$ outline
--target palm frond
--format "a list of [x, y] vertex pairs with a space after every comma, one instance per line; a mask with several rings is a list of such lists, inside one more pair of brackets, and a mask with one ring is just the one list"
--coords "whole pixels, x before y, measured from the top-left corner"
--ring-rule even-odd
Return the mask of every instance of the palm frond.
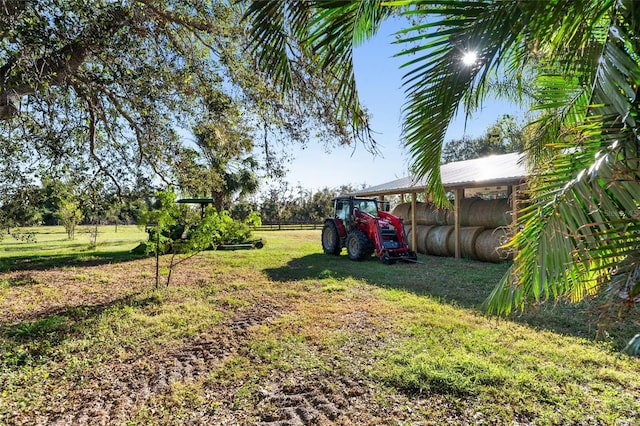
[[366, 115], [361, 113], [362, 109], [359, 100], [353, 66], [353, 49], [376, 34], [382, 21], [389, 16], [391, 10], [382, 6], [379, 0], [352, 1], [348, 2], [337, 0], [319, 0], [315, 2], [319, 12], [314, 20], [310, 23], [309, 36], [305, 43], [312, 47], [318, 59], [318, 67], [325, 72], [329, 72], [337, 84], [336, 102], [340, 119], [344, 121], [351, 115], [354, 133], [359, 134], [370, 131]]
[[[541, 119], [552, 132], [547, 131], [546, 140], [557, 140], [552, 144], [547, 144], [545, 163], [540, 158], [530, 183], [533, 204], [522, 212], [522, 229], [510, 243], [518, 252], [510, 272], [487, 300], [487, 308], [492, 312], [507, 314], [514, 308], [519, 308], [551, 298], [566, 297], [577, 300], [595, 292], [601, 292], [613, 304], [623, 307], [639, 302], [640, 286], [640, 235], [637, 223], [640, 195], [640, 167], [636, 118], [640, 112], [636, 97], [640, 79], [640, 69], [633, 43], [637, 29], [625, 25], [624, 10], [612, 7], [606, 21], [601, 17], [588, 30], [592, 32], [581, 36], [586, 51], [599, 51], [599, 55], [571, 69], [574, 84], [559, 85], [557, 80], [549, 79], [553, 84], [540, 86], [548, 90], [546, 99], [550, 100], [564, 91], [579, 102], [549, 102], [539, 107], [549, 116]], [[549, 290], [541, 293], [537, 285]]]
[[289, 90], [292, 82], [292, 74], [288, 57], [289, 43], [285, 17], [288, 1], [284, 0], [276, 0], [265, 2], [252, 2], [246, 12], [244, 18], [251, 21], [251, 30], [249, 35], [252, 40], [252, 51], [259, 61], [263, 70], [268, 71], [274, 80], [280, 83], [282, 91], [285, 92]]
[[[447, 203], [446, 195], [442, 187], [439, 166], [443, 141], [448, 126], [457, 112], [461, 102], [466, 98], [470, 105], [486, 95], [490, 79], [502, 65], [507, 52], [517, 50], [522, 26], [519, 2], [437, 1], [412, 1], [413, 8], [405, 13], [422, 21], [418, 24], [399, 33], [399, 43], [407, 46], [399, 55], [412, 58], [403, 65], [407, 72], [402, 79], [408, 99], [405, 105], [404, 138], [411, 157], [414, 173], [427, 178], [427, 192], [433, 195], [435, 201], [442, 205]], [[465, 66], [461, 61], [464, 54], [469, 51], [475, 51], [480, 59], [474, 66]], [[393, 6], [408, 5], [407, 1], [387, 3]]]
[[292, 67], [292, 58], [307, 46], [300, 42], [308, 37], [308, 30], [312, 16], [312, 2], [301, 0], [275, 0], [251, 2], [245, 12], [243, 19], [250, 22], [249, 28], [250, 48], [264, 71], [279, 85], [285, 94], [289, 91], [294, 81]]
[[[409, 70], [404, 77], [404, 85], [408, 98], [405, 108], [405, 141], [410, 153], [415, 173], [427, 177], [427, 191], [433, 194], [438, 202], [445, 203], [438, 167], [443, 140], [447, 127], [463, 104], [469, 110], [481, 104], [493, 87], [493, 80], [497, 74], [510, 73], [511, 81], [518, 81], [519, 75], [537, 55], [545, 53], [537, 51], [538, 46], [562, 46], [563, 60], [555, 63], [568, 64], [585, 52], [586, 39], [596, 33], [589, 25], [600, 22], [611, 2], [602, 3], [589, 0], [581, 0], [572, 2], [504, 1], [461, 1], [405, 0], [385, 3], [386, 5], [412, 7], [405, 13], [422, 21], [418, 24], [400, 32], [400, 43], [410, 46], [403, 50], [400, 55], [415, 56], [403, 66]], [[462, 55], [469, 50], [477, 51], [479, 59], [475, 67], [464, 67], [461, 62]]]
[[377, 31], [381, 22], [390, 14], [391, 10], [382, 6], [379, 0], [352, 1], [322, 0], [292, 2], [283, 0], [251, 2], [244, 18], [251, 22], [252, 47], [263, 70], [272, 77], [285, 93], [290, 91], [295, 80], [292, 68], [296, 56], [302, 52], [312, 54], [316, 62], [316, 72], [325, 76], [334, 86], [336, 111], [341, 122], [350, 124], [355, 137], [364, 141], [373, 141], [368, 121], [368, 116], [360, 103], [357, 92], [353, 64], [353, 48], [374, 35]]

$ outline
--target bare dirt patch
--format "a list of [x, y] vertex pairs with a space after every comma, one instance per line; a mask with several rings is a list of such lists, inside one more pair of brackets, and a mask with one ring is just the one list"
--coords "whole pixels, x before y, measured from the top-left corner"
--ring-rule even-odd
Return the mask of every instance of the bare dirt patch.
[[[175, 346], [163, 347], [159, 352], [145, 353], [126, 362], [118, 360], [98, 364], [82, 377], [64, 380], [73, 385], [57, 389], [55, 394], [45, 395], [42, 405], [12, 416], [13, 424], [81, 425], [96, 424], [123, 424], [136, 418], [160, 424], [253, 424], [270, 425], [387, 424], [390, 413], [380, 401], [380, 393], [360, 379], [364, 374], [361, 366], [355, 364], [346, 369], [336, 357], [360, 359], [362, 350], [380, 347], [382, 340], [369, 332], [384, 322], [384, 313], [359, 292], [330, 294], [321, 291], [319, 286], [304, 284], [293, 291], [285, 287], [244, 287], [240, 284], [251, 277], [236, 277], [232, 270], [222, 275], [211, 274], [212, 267], [207, 259], [200, 259], [175, 275], [172, 286], [211, 287], [225, 320], [215, 327]], [[34, 299], [31, 308], [2, 314], [4, 322], [26, 321], [79, 306], [91, 306], [95, 309], [153, 287], [153, 278], [146, 272], [153, 264], [145, 260], [126, 265], [105, 265], [67, 270], [32, 271], [29, 279], [7, 273], [8, 278], [27, 281], [25, 286], [43, 286], [61, 293], [55, 297]], [[282, 333], [299, 333], [316, 357], [323, 358], [333, 371], [288, 369], [283, 373], [251, 350], [251, 344], [259, 328], [280, 340]], [[229, 381], [210, 379], [211, 372], [223, 370], [237, 358], [247, 359], [246, 369], [266, 369], [251, 379], [251, 371], [243, 371], [246, 377]], [[97, 295], [75, 288], [100, 276], [109, 278], [107, 287], [94, 286]], [[322, 339], [332, 339], [332, 333], [354, 336], [339, 344], [339, 350], [334, 353], [334, 344], [321, 344]], [[185, 409], [189, 395], [175, 397], [176, 388], [197, 389], [196, 399]], [[14, 300], [28, 297], [16, 290]], [[396, 419], [406, 417], [405, 413], [395, 414]], [[177, 414], [171, 403], [180, 406]], [[301, 329], [297, 321], [303, 321], [305, 328]]]
[[231, 319], [209, 333], [201, 335], [181, 346], [168, 350], [164, 353], [141, 358], [130, 364], [124, 365], [113, 365], [100, 369], [110, 371], [108, 375], [94, 375], [85, 382], [81, 391], [66, 396], [67, 404], [62, 412], [55, 413], [55, 410], [40, 417], [39, 422], [56, 425], [79, 424], [101, 424], [124, 423], [138, 407], [142, 406], [152, 398], [165, 394], [176, 384], [187, 384], [203, 379], [213, 370], [218, 367], [241, 347], [247, 338], [249, 327], [269, 322], [279, 314], [278, 308], [273, 306], [260, 306], [253, 309], [245, 309], [238, 312]]
[[281, 388], [274, 384], [273, 390], [262, 390], [263, 397], [258, 406], [258, 410], [267, 411], [262, 416], [262, 421], [258, 425], [291, 425], [328, 424], [337, 420], [343, 408], [347, 406], [347, 402], [341, 395], [315, 387], [308, 388], [304, 387], [286, 386]]

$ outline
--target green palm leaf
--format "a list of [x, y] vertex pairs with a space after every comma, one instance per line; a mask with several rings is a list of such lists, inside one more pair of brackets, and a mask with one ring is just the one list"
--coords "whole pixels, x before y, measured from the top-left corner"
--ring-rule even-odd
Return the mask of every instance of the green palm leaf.
[[[427, 192], [433, 195], [436, 202], [445, 205], [447, 201], [441, 183], [439, 168], [443, 141], [448, 125], [457, 113], [461, 102], [472, 104], [485, 96], [488, 91], [490, 79], [503, 64], [504, 53], [515, 50], [519, 36], [513, 29], [521, 28], [519, 8], [515, 2], [450, 2], [417, 1], [413, 2], [389, 2], [390, 7], [412, 4], [415, 8], [405, 12], [423, 22], [401, 32], [398, 43], [408, 46], [399, 55], [412, 57], [402, 66], [408, 70], [404, 77], [404, 85], [408, 98], [405, 108], [404, 132], [406, 145], [410, 153], [414, 171], [418, 175], [427, 177]], [[480, 62], [473, 66], [465, 66], [460, 59], [468, 51], [476, 51]]]
[[[640, 286], [637, 276], [640, 239], [636, 224], [640, 186], [635, 119], [637, 115], [636, 92], [640, 79], [640, 70], [629, 42], [636, 29], [620, 27], [622, 11], [613, 10], [607, 21], [602, 19], [590, 28], [592, 35], [581, 38], [590, 45], [585, 48], [602, 52], [591, 62], [592, 68], [583, 62], [572, 71], [574, 84], [567, 84], [565, 92], [577, 102], [553, 102], [554, 97], [562, 95], [562, 86], [554, 79], [541, 80], [540, 88], [547, 89], [545, 99], [552, 101], [538, 107], [547, 114], [540, 119], [543, 128], [554, 130], [543, 132], [543, 140], [563, 140], [547, 146], [546, 165], [539, 164], [531, 184], [531, 198], [535, 203], [522, 214], [524, 228], [510, 243], [518, 253], [510, 272], [487, 300], [489, 311], [506, 314], [514, 307], [524, 308], [527, 303], [535, 303], [550, 297], [568, 297], [576, 301], [588, 294], [601, 291], [613, 304], [623, 307], [636, 302]], [[534, 288], [539, 284], [550, 290], [543, 294]], [[556, 107], [559, 103], [564, 108], [560, 113]], [[589, 102], [583, 103], [587, 93]]]
[[253, 53], [258, 57], [261, 67], [268, 71], [273, 80], [279, 83], [283, 92], [290, 90], [293, 80], [293, 72], [291, 68], [290, 55], [297, 46], [296, 40], [303, 38], [307, 27], [309, 17], [307, 3], [303, 1], [273, 0], [274, 1], [254, 2], [250, 4], [245, 14], [245, 18], [251, 22], [251, 30], [249, 35], [252, 41]]
[[269, 74], [285, 93], [290, 92], [295, 81], [293, 67], [299, 62], [300, 54], [313, 55], [316, 62], [315, 72], [322, 73], [335, 89], [333, 102], [341, 123], [350, 123], [354, 136], [358, 139], [367, 142], [373, 141], [367, 115], [359, 101], [353, 67], [353, 48], [374, 35], [383, 20], [392, 10], [382, 7], [379, 0], [350, 1], [322, 0], [293, 2], [281, 0], [252, 2], [245, 15], [245, 19], [250, 20], [252, 29], [251, 33], [253, 49], [263, 70]]

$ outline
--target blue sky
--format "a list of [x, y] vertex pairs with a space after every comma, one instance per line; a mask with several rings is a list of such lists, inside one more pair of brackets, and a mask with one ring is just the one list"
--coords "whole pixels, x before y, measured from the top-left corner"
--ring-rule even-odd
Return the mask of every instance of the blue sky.
[[[373, 186], [408, 175], [408, 156], [401, 143], [401, 110], [404, 103], [404, 94], [401, 85], [402, 71], [399, 66], [407, 59], [393, 57], [400, 47], [392, 44], [394, 38], [393, 33], [403, 24], [397, 19], [384, 23], [376, 38], [357, 48], [354, 54], [356, 81], [361, 101], [372, 114], [371, 126], [376, 133], [376, 139], [381, 155], [375, 157], [362, 146], [333, 148], [328, 154], [320, 143], [309, 143], [306, 149], [295, 150], [287, 179], [294, 187], [299, 185], [303, 188], [315, 190], [327, 187], [333, 188], [345, 184]], [[479, 112], [465, 122], [462, 112], [449, 127], [445, 141], [461, 138], [465, 134], [469, 136], [479, 136], [502, 115], [508, 113], [517, 114], [513, 107], [503, 102], [490, 102]]]

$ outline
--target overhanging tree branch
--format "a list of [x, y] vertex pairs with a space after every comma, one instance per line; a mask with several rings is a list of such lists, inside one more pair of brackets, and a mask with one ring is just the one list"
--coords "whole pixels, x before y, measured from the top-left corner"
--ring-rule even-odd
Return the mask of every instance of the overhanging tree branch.
[[46, 52], [41, 56], [37, 57], [27, 50], [21, 50], [8, 59], [0, 69], [0, 118], [5, 120], [14, 117], [19, 112], [14, 103], [24, 96], [36, 93], [43, 88], [49, 86], [58, 86], [67, 81], [71, 75], [75, 75], [92, 51], [101, 49], [108, 45], [113, 35], [124, 27], [130, 24], [130, 14], [128, 10], [119, 6], [114, 6], [107, 11], [98, 16], [93, 23], [74, 39], [69, 41], [63, 46], [57, 49]]
[[100, 158], [95, 151], [96, 129], [96, 121], [95, 112], [97, 108], [95, 99], [90, 96], [86, 96], [85, 99], [88, 105], [89, 119], [89, 144], [90, 148], [89, 150], [90, 156], [98, 166], [99, 170], [103, 172], [112, 182], [115, 186], [117, 191], [118, 197], [122, 197], [122, 190], [117, 180], [109, 170], [105, 168]]

